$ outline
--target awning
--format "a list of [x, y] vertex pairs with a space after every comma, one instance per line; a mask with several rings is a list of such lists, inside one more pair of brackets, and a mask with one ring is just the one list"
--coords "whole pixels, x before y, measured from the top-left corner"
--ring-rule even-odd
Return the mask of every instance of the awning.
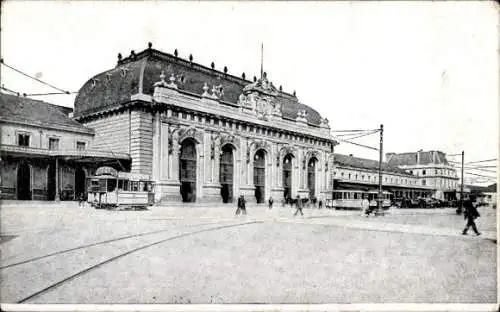
[[130, 156], [126, 153], [119, 153], [111, 151], [95, 150], [51, 150], [38, 148], [18, 146], [16, 145], [6, 145], [0, 144], [0, 154], [2, 157], [9, 156], [36, 158], [47, 158], [54, 159], [56, 158], [68, 161], [85, 162], [97, 162], [121, 160], [130, 161]]

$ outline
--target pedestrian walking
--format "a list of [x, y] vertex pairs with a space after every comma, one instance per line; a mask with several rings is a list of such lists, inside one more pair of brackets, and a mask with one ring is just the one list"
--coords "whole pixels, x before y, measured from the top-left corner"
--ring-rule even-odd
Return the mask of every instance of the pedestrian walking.
[[370, 204], [366, 196], [363, 196], [363, 198], [361, 202], [361, 207], [363, 212], [364, 211], [367, 217], [371, 211], [369, 211], [370, 207], [369, 208]]
[[318, 209], [322, 209], [323, 203], [322, 199], [320, 199], [318, 203]]
[[269, 209], [272, 209], [273, 203], [273, 199], [274, 198], [270, 197], [268, 202], [269, 206]]
[[303, 217], [302, 206], [303, 204], [301, 199], [299, 195], [297, 195], [296, 204], [296, 210], [294, 214], [295, 217], [299, 211]]
[[243, 195], [240, 195], [237, 202], [237, 209], [235, 214], [238, 215], [241, 213], [244, 215], [246, 215], [246, 200], [245, 200]]
[[465, 207], [464, 213], [464, 217], [467, 221], [467, 222], [464, 229], [462, 233], [463, 235], [467, 235], [468, 230], [471, 226], [475, 234], [479, 236], [481, 234], [478, 230], [477, 228], [474, 220], [480, 216], [475, 204], [472, 200], [468, 200], [465, 202], [464, 209]]
[[79, 204], [79, 208], [83, 207], [85, 206], [85, 202], [84, 195], [83, 193], [80, 193], [78, 197]]

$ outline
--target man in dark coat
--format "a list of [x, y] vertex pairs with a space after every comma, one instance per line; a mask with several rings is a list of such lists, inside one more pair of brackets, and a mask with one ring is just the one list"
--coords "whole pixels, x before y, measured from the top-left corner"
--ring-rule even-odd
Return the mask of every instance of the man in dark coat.
[[482, 233], [478, 232], [478, 231], [474, 220], [479, 217], [480, 217], [480, 215], [473, 201], [471, 200], [467, 200], [464, 204], [464, 217], [467, 221], [466, 225], [462, 233], [463, 235], [467, 235], [467, 231], [471, 226], [476, 235], [480, 235]]
[[269, 207], [268, 205], [269, 209], [272, 209], [273, 203], [273, 199], [274, 198], [270, 197], [268, 203]]
[[295, 217], [299, 211], [300, 211], [300, 212], [303, 217], [302, 207], [303, 205], [302, 200], [299, 195], [297, 195], [296, 204], [296, 210], [294, 214]]
[[246, 215], [246, 202], [243, 195], [239, 195], [241, 196], [238, 199], [237, 206], [236, 215], [240, 215], [239, 214], [241, 210], [243, 214]]

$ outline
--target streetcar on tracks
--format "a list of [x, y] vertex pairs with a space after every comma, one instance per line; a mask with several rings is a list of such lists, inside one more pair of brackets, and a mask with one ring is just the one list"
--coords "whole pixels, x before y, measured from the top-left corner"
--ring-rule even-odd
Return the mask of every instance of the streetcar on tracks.
[[144, 209], [154, 204], [154, 184], [149, 175], [118, 171], [111, 167], [101, 167], [96, 170], [95, 175], [87, 178], [88, 203], [97, 209]]
[[[373, 190], [366, 192], [367, 196], [368, 196], [369, 206], [370, 208], [374, 208], [378, 207], [378, 190]], [[387, 191], [383, 191], [382, 194], [382, 208], [385, 209], [389, 209], [391, 206], [391, 199], [392, 193]]]
[[[347, 190], [334, 190], [332, 193], [332, 198], [326, 201], [326, 208], [345, 209], [353, 209], [362, 210], [369, 207], [363, 207], [363, 199], [368, 200], [368, 206], [371, 208], [376, 208], [378, 204], [377, 205], [378, 194], [378, 190], [365, 191], [359, 190], [345, 189]], [[391, 205], [391, 195], [393, 194], [387, 191], [383, 191], [382, 206], [383, 209], [388, 209]]]

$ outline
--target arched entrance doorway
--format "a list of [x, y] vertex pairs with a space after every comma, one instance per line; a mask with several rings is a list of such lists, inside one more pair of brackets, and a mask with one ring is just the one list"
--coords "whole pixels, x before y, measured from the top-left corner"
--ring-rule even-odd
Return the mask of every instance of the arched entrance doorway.
[[18, 168], [17, 175], [17, 199], [20, 200], [31, 200], [31, 172], [30, 167], [29, 165], [25, 163], [21, 163]]
[[292, 198], [292, 160], [293, 156], [292, 154], [288, 154], [284, 157], [283, 162], [283, 177], [284, 199], [287, 201]]
[[257, 203], [265, 203], [265, 151], [261, 149], [257, 151], [254, 157], [254, 176], [255, 196]]
[[311, 199], [315, 198], [316, 176], [316, 165], [317, 159], [315, 158], [311, 158], [308, 163], [307, 180], [307, 186], [309, 190], [309, 198]]
[[194, 141], [190, 139], [187, 139], [182, 142], [181, 146], [179, 166], [180, 191], [183, 202], [195, 202], [196, 198], [196, 172], [197, 168], [196, 159], [196, 146]]
[[231, 145], [227, 144], [222, 147], [220, 162], [220, 175], [221, 191], [221, 195], [223, 203], [231, 203], [233, 200], [233, 175], [234, 171], [233, 154], [233, 149]]
[[48, 182], [47, 189], [47, 200], [55, 200], [56, 188], [56, 180], [55, 165], [52, 164], [48, 166], [47, 175], [47, 184]]
[[86, 195], [86, 187], [85, 189], [86, 183], [86, 175], [84, 170], [80, 167], [75, 172], [75, 199], [79, 198], [81, 194]]

